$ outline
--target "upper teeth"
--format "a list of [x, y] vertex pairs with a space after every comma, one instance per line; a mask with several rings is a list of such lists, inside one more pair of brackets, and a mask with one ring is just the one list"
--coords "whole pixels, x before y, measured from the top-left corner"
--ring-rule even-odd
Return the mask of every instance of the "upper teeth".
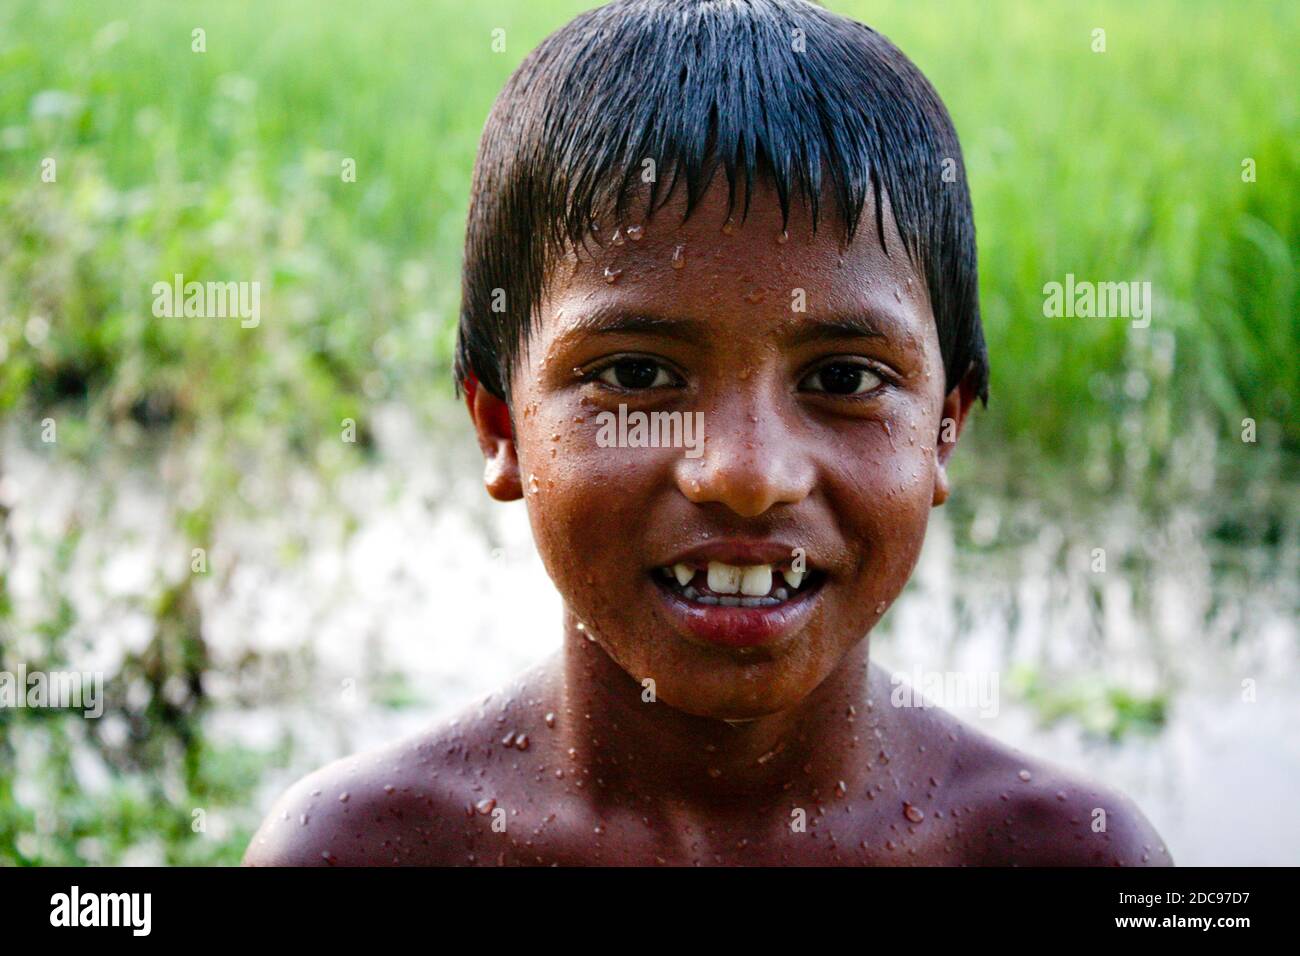
[[[739, 566], [711, 560], [707, 567], [707, 586], [709, 590], [719, 594], [740, 594], [753, 597], [766, 596], [772, 590], [773, 566], [769, 564]], [[671, 573], [681, 587], [686, 587], [695, 575], [695, 568], [680, 562], [671, 568]], [[805, 576], [804, 572], [785, 570], [781, 572], [791, 589], [797, 589]]]

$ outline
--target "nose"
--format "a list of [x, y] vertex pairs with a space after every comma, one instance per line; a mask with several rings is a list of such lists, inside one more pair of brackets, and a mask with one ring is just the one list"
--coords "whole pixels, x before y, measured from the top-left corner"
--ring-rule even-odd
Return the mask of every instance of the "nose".
[[757, 517], [778, 504], [793, 504], [805, 499], [814, 486], [815, 467], [794, 425], [774, 401], [763, 401], [756, 389], [714, 402], [704, 417], [704, 453], [698, 458], [681, 457], [676, 465], [675, 480], [682, 493], [695, 504], [718, 502], [744, 518]]

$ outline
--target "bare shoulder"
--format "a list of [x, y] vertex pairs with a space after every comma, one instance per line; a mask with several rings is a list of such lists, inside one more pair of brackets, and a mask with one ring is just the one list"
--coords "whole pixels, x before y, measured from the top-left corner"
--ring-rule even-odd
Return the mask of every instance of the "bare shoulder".
[[243, 860], [246, 865], [459, 865], [497, 859], [510, 842], [501, 840], [507, 806], [517, 815], [510, 822], [512, 831], [519, 826], [519, 808], [531, 801], [546, 803], [543, 784], [521, 773], [520, 757], [531, 749], [530, 756], [546, 758], [542, 709], [534, 705], [548, 692], [546, 665], [542, 665], [519, 677], [505, 693], [490, 694], [451, 718], [390, 744], [336, 761], [297, 781], [278, 799], [251, 842]]
[[1172, 860], [1160, 835], [1133, 801], [1125, 795], [1044, 760], [1028, 756], [947, 715], [946, 719], [964, 728], [956, 761], [962, 769], [953, 777], [970, 864], [1004, 866], [1173, 866]]
[[279, 797], [251, 841], [243, 861], [248, 866], [431, 865], [450, 861], [454, 854], [457, 815], [465, 816], [455, 782], [439, 771], [454, 725], [443, 724], [387, 745], [340, 759], [298, 780]]

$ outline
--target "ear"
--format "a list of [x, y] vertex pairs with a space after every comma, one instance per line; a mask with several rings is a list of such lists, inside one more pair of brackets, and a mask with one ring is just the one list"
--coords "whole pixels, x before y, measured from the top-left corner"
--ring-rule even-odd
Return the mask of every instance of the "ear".
[[480, 384], [472, 372], [463, 383], [467, 407], [476, 431], [479, 444], [485, 458], [484, 483], [489, 494], [495, 499], [501, 501], [519, 500], [522, 496], [519, 465], [515, 447], [509, 407], [505, 401], [495, 396]]
[[968, 413], [975, 399], [974, 369], [971, 368], [958, 385], [945, 397], [936, 445], [936, 465], [934, 491], [932, 504], [936, 507], [945, 503], [949, 495], [950, 487], [947, 471], [948, 461], [956, 445]]

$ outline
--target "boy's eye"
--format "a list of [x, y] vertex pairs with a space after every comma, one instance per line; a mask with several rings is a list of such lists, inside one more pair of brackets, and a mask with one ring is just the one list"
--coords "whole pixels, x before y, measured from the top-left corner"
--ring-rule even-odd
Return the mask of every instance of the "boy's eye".
[[861, 394], [872, 390], [882, 384], [882, 379], [865, 365], [847, 362], [834, 362], [821, 367], [806, 377], [801, 384], [802, 389], [843, 396]]
[[607, 384], [626, 389], [645, 389], [672, 384], [674, 380], [660, 363], [649, 359], [639, 358], [625, 358], [617, 361], [605, 368], [598, 376], [598, 380]]

